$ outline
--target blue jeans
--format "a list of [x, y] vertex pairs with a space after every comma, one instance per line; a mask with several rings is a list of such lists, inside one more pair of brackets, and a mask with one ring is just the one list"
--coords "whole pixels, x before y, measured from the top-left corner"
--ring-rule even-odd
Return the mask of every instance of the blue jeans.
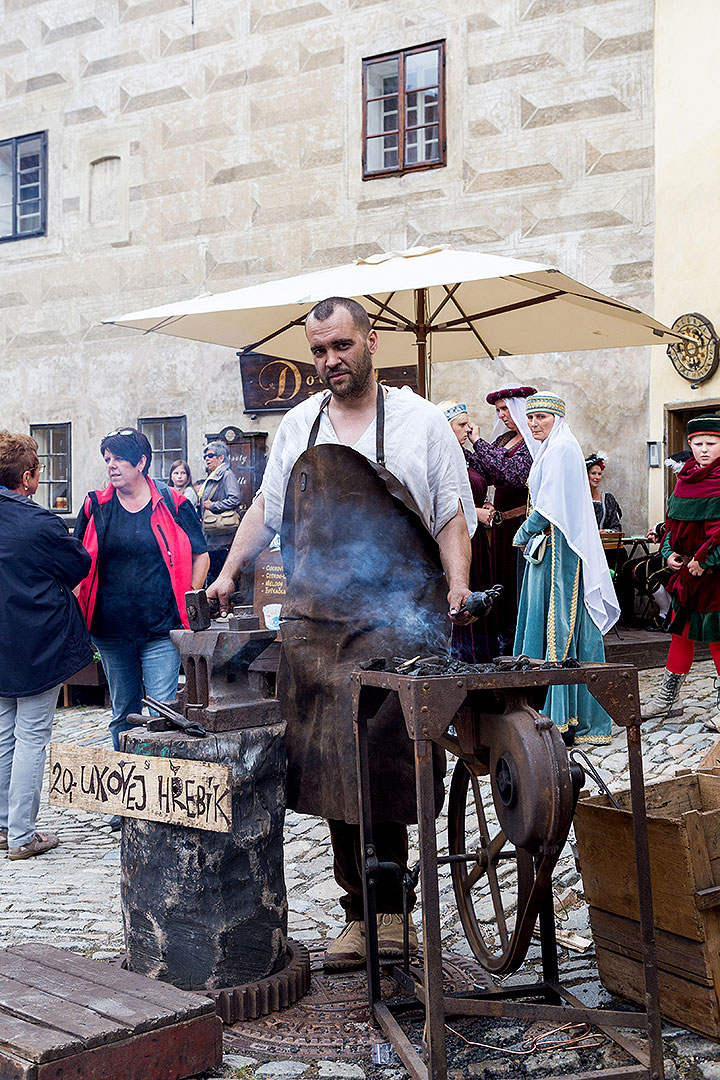
[[25, 844], [33, 839], [37, 814], [39, 808], [47, 745], [51, 739], [52, 724], [60, 687], [56, 686], [40, 694], [21, 698], [0, 698], [0, 831], [7, 832], [9, 847], [17, 847]]
[[142, 697], [151, 697], [163, 702], [172, 702], [176, 696], [180, 667], [180, 657], [168, 634], [166, 636], [141, 643], [120, 639], [101, 639], [93, 637], [94, 643], [100, 654], [103, 667], [108, 683], [112, 707], [112, 719], [109, 726], [114, 750], [119, 750], [119, 734], [133, 727], [125, 720], [130, 713], [142, 714]]

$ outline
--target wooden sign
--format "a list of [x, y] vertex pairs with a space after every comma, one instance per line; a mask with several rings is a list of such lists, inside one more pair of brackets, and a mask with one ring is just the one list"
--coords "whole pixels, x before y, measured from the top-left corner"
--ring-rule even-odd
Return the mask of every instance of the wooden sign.
[[279, 629], [280, 608], [286, 596], [286, 583], [280, 551], [265, 550], [255, 559], [254, 574], [253, 609], [255, 614], [260, 618], [261, 628], [272, 629]]
[[[272, 412], [286, 411], [324, 388], [313, 364], [259, 353], [238, 354], [240, 361], [245, 413]], [[398, 366], [379, 369], [376, 373], [379, 381], [384, 385], [396, 387], [408, 386], [417, 391], [417, 372], [414, 366]]]
[[51, 742], [50, 752], [49, 803], [53, 805], [168, 823], [211, 831], [228, 832], [232, 831], [232, 813], [231, 766], [221, 764], [123, 753], [99, 748]]

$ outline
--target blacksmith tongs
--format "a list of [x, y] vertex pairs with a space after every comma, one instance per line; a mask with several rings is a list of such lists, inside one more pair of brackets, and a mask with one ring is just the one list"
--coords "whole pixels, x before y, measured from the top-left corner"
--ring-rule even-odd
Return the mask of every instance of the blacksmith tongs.
[[161, 715], [157, 717], [151, 717], [147, 719], [145, 726], [149, 731], [164, 731], [175, 728], [189, 735], [200, 737], [206, 737], [207, 733], [203, 726], [197, 721], [189, 720], [183, 715], [172, 708], [167, 704], [148, 697], [142, 699], [143, 703]]

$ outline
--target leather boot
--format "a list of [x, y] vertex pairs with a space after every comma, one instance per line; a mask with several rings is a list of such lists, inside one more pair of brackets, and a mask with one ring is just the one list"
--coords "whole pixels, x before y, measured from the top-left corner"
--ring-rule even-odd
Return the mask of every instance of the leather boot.
[[671, 672], [666, 668], [664, 672], [662, 682], [659, 688], [646, 704], [641, 709], [641, 716], [643, 720], [655, 718], [668, 718], [681, 716], [684, 710], [683, 702], [675, 703], [681, 688], [687, 676]]
[[704, 726], [706, 729], [720, 733], [720, 678], [716, 678], [714, 684], [716, 692], [717, 693], [714, 711], [707, 716], [704, 721]]
[[332, 941], [327, 948], [324, 955], [323, 964], [326, 970], [341, 971], [352, 969], [364, 965], [366, 956], [365, 931], [364, 922], [355, 920], [347, 923], [337, 938]]
[[[380, 958], [399, 958], [403, 956], [403, 918], [401, 914], [382, 913], [377, 915], [378, 949]], [[417, 933], [410, 914], [409, 921], [409, 953], [412, 957], [418, 953], [418, 942]]]

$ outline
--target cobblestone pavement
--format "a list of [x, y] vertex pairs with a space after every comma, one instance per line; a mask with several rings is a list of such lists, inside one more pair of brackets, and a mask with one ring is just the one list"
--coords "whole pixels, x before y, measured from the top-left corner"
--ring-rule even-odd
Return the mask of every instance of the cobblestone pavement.
[[[1, 863], [0, 928], [4, 945], [40, 941], [77, 951], [98, 960], [108, 959], [124, 948], [119, 896], [119, 841], [104, 818], [81, 811], [49, 807], [45, 790], [37, 827], [52, 830], [62, 838], [59, 848], [45, 856], [25, 861]], [[289, 906], [289, 934], [296, 940], [312, 941], [333, 936], [343, 925], [333, 876], [329, 840], [324, 821], [288, 813], [286, 825], [285, 863]], [[672, 777], [678, 768], [694, 768], [718, 737], [703, 728], [702, 719], [714, 707], [713, 664], [696, 664], [684, 688], [686, 707], [681, 723], [652, 721], [643, 725], [643, 751], [646, 781]], [[271, 1080], [288, 1077], [359, 1080], [367, 1075], [400, 1080], [406, 1075], [402, 1068], [381, 1068], [349, 1062], [265, 1059], [227, 1052], [220, 1075]], [[666, 1024], [665, 1033], [669, 1074], [720, 1080], [720, 1045]], [[108, 709], [77, 707], [57, 711], [53, 741], [107, 746]], [[565, 900], [566, 916], [560, 927], [590, 939], [586, 908], [582, 902], [582, 885], [571, 851], [566, 847], [555, 875], [555, 895]], [[584, 953], [562, 951], [561, 980], [590, 1005], [610, 1000], [598, 980], [591, 949]], [[611, 744], [588, 751], [602, 778], [615, 791], [629, 786], [624, 732], [617, 728]], [[445, 948], [464, 956], [472, 956], [459, 921], [448, 873], [441, 879], [441, 913]], [[659, 683], [662, 671], [641, 672], [641, 691], [644, 696]], [[439, 824], [439, 843], [446, 841], [447, 822], [444, 815]], [[494, 1075], [513, 1075], [513, 1066], [505, 1064]], [[539, 949], [532, 945], [528, 962], [537, 962]], [[470, 1075], [483, 1075], [485, 1070], [471, 1065]]]

